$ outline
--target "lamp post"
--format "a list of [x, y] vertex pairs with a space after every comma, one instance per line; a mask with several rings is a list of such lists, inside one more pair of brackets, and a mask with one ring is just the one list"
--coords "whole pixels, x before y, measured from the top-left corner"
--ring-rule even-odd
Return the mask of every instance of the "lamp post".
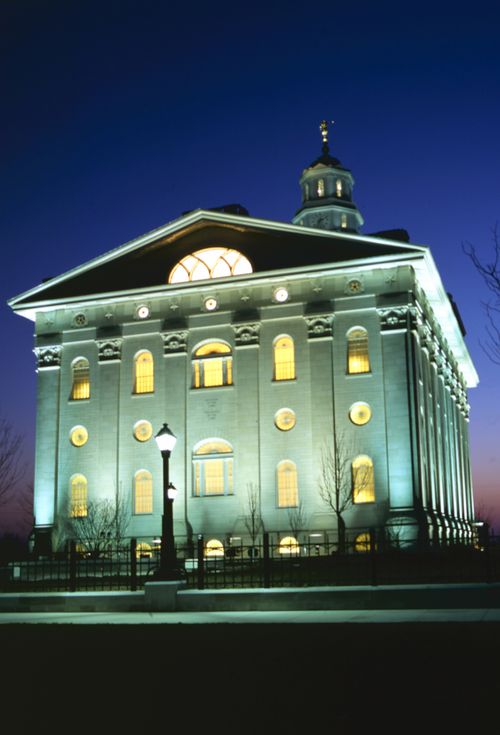
[[169, 459], [177, 440], [175, 436], [165, 422], [155, 437], [156, 442], [161, 453], [163, 461], [163, 506], [160, 563], [159, 571], [153, 576], [157, 580], [173, 580], [179, 578], [179, 573], [177, 569], [173, 523], [173, 504], [177, 491], [173, 484], [169, 481]]

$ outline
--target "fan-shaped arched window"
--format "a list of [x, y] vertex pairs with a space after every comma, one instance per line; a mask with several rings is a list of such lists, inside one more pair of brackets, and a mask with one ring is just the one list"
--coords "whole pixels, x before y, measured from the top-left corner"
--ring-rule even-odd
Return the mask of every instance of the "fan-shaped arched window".
[[284, 460], [277, 465], [277, 499], [278, 507], [282, 508], [298, 506], [298, 488], [297, 469], [295, 464], [289, 460]]
[[134, 393], [139, 394], [154, 392], [154, 363], [152, 353], [146, 350], [143, 350], [136, 355], [134, 365], [135, 378], [134, 383]]
[[229, 495], [233, 493], [233, 447], [223, 439], [209, 439], [196, 446], [193, 455], [193, 492], [195, 496]]
[[375, 501], [374, 474], [373, 462], [370, 457], [364, 455], [360, 455], [353, 460], [352, 465], [353, 503], [367, 503]]
[[206, 544], [204, 553], [205, 557], [224, 557], [224, 547], [221, 541], [217, 539], [210, 539]]
[[298, 542], [296, 538], [292, 536], [286, 536], [280, 540], [279, 547], [279, 553], [286, 555], [298, 555], [300, 550]]
[[253, 272], [250, 262], [243, 254], [234, 249], [223, 247], [211, 247], [194, 252], [184, 257], [173, 268], [168, 278], [168, 283], [175, 283], [218, 278], [248, 274]]
[[90, 378], [89, 363], [86, 358], [77, 358], [72, 365], [72, 381], [71, 400], [79, 400], [88, 399], [90, 396]]
[[87, 480], [85, 476], [81, 474], [76, 474], [71, 477], [70, 484], [70, 516], [75, 518], [86, 517], [88, 512], [87, 505]]
[[274, 356], [274, 381], [291, 380], [296, 378], [295, 366], [294, 341], [289, 335], [282, 335], [275, 340], [273, 348]]
[[201, 345], [195, 349], [193, 357], [193, 388], [204, 388], [228, 385], [232, 385], [233, 381], [232, 370], [232, 355], [230, 346], [224, 342], [220, 341], [212, 341]]
[[370, 364], [368, 346], [368, 332], [363, 328], [357, 327], [350, 330], [347, 335], [347, 372], [350, 374], [370, 373]]
[[153, 480], [151, 472], [145, 470], [141, 470], [136, 473], [134, 479], [134, 510], [135, 514], [151, 514], [153, 511]]

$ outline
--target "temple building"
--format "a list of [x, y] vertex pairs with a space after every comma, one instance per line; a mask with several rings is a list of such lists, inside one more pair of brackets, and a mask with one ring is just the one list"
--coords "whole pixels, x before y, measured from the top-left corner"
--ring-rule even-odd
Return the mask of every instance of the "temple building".
[[[427, 247], [410, 243], [405, 230], [361, 234], [363, 219], [353, 200], [354, 177], [329, 150], [327, 123], [322, 123], [322, 154], [305, 169], [300, 180], [301, 204], [291, 224], [251, 217], [241, 205], [194, 211], [9, 300], [10, 307], [35, 323], [38, 385], [34, 512], [37, 550], [50, 549], [59, 517], [85, 518], [91, 503], [119, 497], [128, 512], [127, 534], [149, 548], [162, 529], [162, 459], [153, 437], [166, 421], [178, 439], [170, 461], [170, 478], [179, 491], [173, 508], [176, 539], [195, 539], [199, 533], [220, 553], [235, 539], [250, 540], [251, 505], [276, 544], [336, 539], [342, 522], [348, 541], [365, 540], [371, 529], [384, 530], [411, 541], [429, 543], [471, 539], [474, 514], [469, 455], [467, 390], [479, 382], [464, 340], [464, 328]], [[339, 475], [339, 493], [347, 493], [341, 516], [325, 498], [329, 491], [328, 464]]]

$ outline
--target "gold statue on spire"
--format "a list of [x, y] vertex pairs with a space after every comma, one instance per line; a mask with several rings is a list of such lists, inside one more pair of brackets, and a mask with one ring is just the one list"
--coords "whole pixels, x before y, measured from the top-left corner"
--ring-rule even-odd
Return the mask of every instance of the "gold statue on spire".
[[324, 119], [320, 122], [320, 126], [319, 126], [322, 138], [323, 146], [323, 150], [326, 154], [329, 150], [328, 141], [328, 130], [329, 124], [334, 124], [334, 120], [328, 121]]

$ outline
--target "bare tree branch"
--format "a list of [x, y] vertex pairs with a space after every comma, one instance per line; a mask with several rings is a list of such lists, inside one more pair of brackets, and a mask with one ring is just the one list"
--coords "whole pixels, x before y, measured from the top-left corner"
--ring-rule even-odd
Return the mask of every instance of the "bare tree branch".
[[247, 489], [246, 514], [244, 518], [244, 522], [252, 542], [253, 547], [260, 532], [263, 527], [263, 523], [261, 513], [261, 508], [259, 487], [253, 483], [247, 483]]
[[26, 469], [22, 464], [22, 437], [14, 432], [13, 427], [4, 419], [0, 419], [0, 506], [9, 501], [16, 486], [22, 478]]

